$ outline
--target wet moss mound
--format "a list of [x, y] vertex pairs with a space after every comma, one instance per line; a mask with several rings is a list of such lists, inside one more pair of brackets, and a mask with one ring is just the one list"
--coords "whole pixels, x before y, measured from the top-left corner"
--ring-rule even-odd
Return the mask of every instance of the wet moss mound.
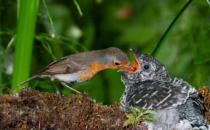
[[103, 130], [107, 129], [112, 130], [128, 130], [132, 129], [131, 126], [126, 128], [123, 127], [123, 123], [126, 119], [125, 113], [121, 112], [117, 105], [109, 106], [104, 106], [96, 103], [90, 100], [87, 95], [76, 95], [71, 97], [67, 97], [59, 96], [49, 93], [43, 93], [35, 90], [29, 89], [23, 89], [19, 94], [8, 96], [0, 96], [0, 129], [5, 129], [9, 130], [18, 129], [22, 130], [35, 129], [58, 130], [58, 129], [63, 130]]

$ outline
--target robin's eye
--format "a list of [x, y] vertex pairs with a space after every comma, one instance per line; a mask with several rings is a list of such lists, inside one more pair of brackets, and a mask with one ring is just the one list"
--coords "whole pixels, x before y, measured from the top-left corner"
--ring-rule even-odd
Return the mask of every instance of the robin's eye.
[[116, 64], [117, 66], [121, 64], [119, 62], [115, 62], [115, 66]]
[[144, 70], [146, 70], [150, 69], [150, 65], [148, 64], [147, 64], [143, 66]]

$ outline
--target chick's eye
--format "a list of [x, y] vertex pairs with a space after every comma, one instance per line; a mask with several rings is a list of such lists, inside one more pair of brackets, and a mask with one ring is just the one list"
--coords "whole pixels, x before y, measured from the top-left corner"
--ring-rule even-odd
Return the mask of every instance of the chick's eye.
[[144, 70], [146, 70], [150, 69], [150, 65], [148, 64], [147, 64], [143, 66]]

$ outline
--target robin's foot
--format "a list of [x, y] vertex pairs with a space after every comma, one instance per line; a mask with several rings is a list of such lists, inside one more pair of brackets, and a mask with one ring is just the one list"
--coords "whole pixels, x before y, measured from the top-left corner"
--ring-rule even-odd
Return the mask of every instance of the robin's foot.
[[64, 82], [61, 82], [62, 85], [74, 92], [78, 94], [82, 94], [82, 93], [75, 89], [70, 86]]
[[56, 95], [61, 96], [61, 92], [58, 86], [53, 82], [51, 82], [51, 83], [55, 90]]

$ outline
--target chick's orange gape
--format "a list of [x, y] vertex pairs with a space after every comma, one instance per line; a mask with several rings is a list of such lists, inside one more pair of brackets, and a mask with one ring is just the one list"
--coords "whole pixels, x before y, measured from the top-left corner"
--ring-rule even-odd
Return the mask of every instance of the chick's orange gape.
[[140, 70], [141, 68], [141, 66], [138, 59], [136, 55], [134, 53], [134, 59], [133, 64], [128, 67], [120, 69], [119, 71], [122, 71], [130, 73], [134, 73]]

